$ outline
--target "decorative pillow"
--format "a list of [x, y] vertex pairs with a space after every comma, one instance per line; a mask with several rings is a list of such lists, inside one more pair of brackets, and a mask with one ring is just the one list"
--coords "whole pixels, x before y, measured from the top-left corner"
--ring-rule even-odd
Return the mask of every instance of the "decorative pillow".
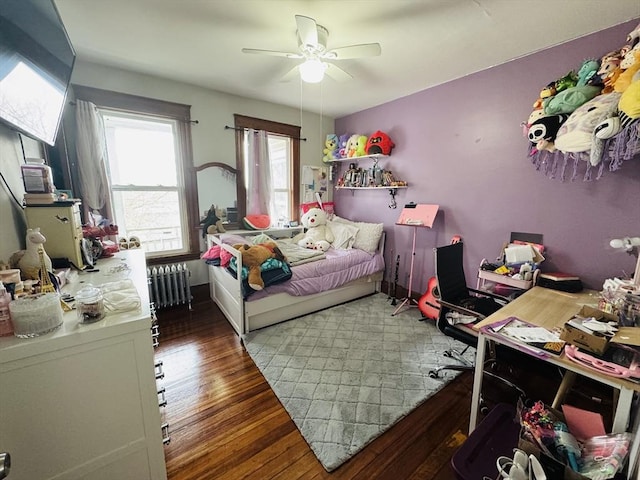
[[334, 215], [333, 222], [349, 224], [358, 228], [358, 231], [354, 242], [352, 248], [360, 249], [372, 254], [376, 252], [380, 238], [383, 232], [384, 224], [382, 223], [354, 222]]
[[351, 249], [355, 241], [359, 229], [354, 225], [346, 223], [329, 221], [327, 224], [334, 236], [334, 240], [332, 246], [336, 249]]

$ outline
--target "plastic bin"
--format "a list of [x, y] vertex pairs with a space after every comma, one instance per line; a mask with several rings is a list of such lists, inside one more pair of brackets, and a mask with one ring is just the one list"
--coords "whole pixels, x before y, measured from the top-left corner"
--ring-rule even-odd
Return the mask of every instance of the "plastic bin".
[[496, 466], [496, 459], [500, 456], [513, 457], [513, 449], [517, 447], [520, 429], [520, 424], [514, 421], [516, 414], [515, 406], [502, 403], [495, 406], [452, 457], [451, 464], [458, 480], [475, 480], [482, 479], [484, 475], [490, 478], [495, 478], [499, 475]]

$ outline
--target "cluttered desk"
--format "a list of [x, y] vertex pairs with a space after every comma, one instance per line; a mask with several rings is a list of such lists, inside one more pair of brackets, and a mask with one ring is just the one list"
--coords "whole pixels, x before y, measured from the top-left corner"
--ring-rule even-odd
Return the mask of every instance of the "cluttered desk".
[[[534, 287], [493, 314], [473, 326], [478, 334], [478, 343], [471, 408], [470, 433], [475, 429], [477, 424], [483, 376], [483, 368], [488, 342], [494, 342], [523, 351], [571, 372], [567, 378], [573, 375], [581, 375], [610, 386], [619, 391], [612, 428], [613, 434], [627, 431], [630, 426], [634, 394], [640, 391], [640, 380], [633, 376], [623, 376], [606, 373], [577, 362], [569, 358], [566, 351], [561, 351], [554, 354], [526, 346], [499, 332], [512, 317], [536, 327], [541, 327], [550, 332], [560, 329], [586, 305], [598, 304], [598, 294], [593, 292], [569, 293], [538, 287]], [[636, 415], [635, 422], [631, 429], [634, 433], [634, 439], [629, 457], [629, 474], [627, 478], [640, 478], [638, 467], [638, 454], [640, 441], [639, 422], [640, 415]], [[566, 388], [564, 379], [557, 396], [557, 400]]]

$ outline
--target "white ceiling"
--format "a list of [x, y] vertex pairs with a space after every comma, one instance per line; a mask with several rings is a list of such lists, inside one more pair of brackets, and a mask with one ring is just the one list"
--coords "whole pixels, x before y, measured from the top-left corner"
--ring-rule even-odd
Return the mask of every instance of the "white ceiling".
[[[172, 79], [241, 96], [263, 100], [338, 117], [363, 110], [617, 24], [640, 17], [640, 0], [286, 0], [55, 0], [79, 59]], [[310, 16], [329, 30], [328, 48], [374, 42], [381, 43], [382, 53], [379, 57], [339, 61], [338, 65], [353, 75], [353, 79], [340, 83], [328, 78], [319, 85], [302, 84], [298, 79], [285, 84], [278, 80], [299, 61], [285, 58], [243, 54], [242, 47], [297, 52], [295, 14]]]

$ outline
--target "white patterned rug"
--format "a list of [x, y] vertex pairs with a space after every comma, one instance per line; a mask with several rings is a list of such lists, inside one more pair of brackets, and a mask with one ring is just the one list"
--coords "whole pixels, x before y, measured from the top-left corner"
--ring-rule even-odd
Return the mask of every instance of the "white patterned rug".
[[443, 354], [444, 349], [462, 345], [441, 333], [432, 322], [419, 322], [419, 311], [412, 309], [391, 317], [394, 308], [383, 293], [364, 298], [247, 334], [244, 339], [245, 347], [321, 463], [328, 472], [335, 469], [453, 379], [459, 372], [443, 371], [438, 379], [429, 378], [428, 372], [437, 365], [451, 363]]

